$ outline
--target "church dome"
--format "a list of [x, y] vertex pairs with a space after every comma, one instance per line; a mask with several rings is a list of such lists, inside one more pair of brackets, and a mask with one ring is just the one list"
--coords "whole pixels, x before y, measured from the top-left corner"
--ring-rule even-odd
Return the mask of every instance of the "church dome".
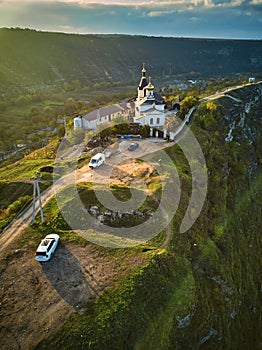
[[151, 82], [151, 77], [149, 77], [149, 82], [147, 86], [146, 85], [146, 89], [150, 91], [154, 90], [154, 87], [152, 83]]
[[148, 89], [146, 90], [154, 90], [154, 87], [151, 82], [149, 82], [146, 88]]

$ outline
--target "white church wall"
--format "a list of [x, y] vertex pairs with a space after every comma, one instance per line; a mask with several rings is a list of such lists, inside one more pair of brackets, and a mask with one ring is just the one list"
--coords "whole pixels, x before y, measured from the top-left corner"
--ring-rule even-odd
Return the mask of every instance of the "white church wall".
[[145, 124], [154, 127], [163, 127], [165, 123], [165, 115], [157, 113], [148, 113], [145, 117]]
[[163, 113], [165, 105], [163, 104], [160, 105], [155, 105], [155, 109], [159, 111], [162, 111]]

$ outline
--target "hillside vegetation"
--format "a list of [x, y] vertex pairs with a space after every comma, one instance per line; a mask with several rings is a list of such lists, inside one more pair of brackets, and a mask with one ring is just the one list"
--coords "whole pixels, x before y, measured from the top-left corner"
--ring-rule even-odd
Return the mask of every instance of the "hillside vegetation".
[[125, 98], [130, 99], [134, 98], [141, 73], [142, 62], [146, 63], [147, 73], [152, 76], [156, 91], [161, 89], [166, 98], [176, 99], [178, 95], [181, 100], [188, 94], [200, 97], [207, 93], [211, 93], [226, 87], [245, 83], [253, 75], [257, 80], [261, 79], [262, 63], [261, 48], [262, 42], [258, 40], [225, 40], [170, 38], [118, 35], [82, 35], [42, 32], [26, 29], [12, 29], [0, 28], [0, 44], [1, 48], [0, 67], [0, 160], [14, 158], [18, 159], [36, 148], [42, 147], [55, 135], [63, 136], [65, 131], [63, 121], [70, 127], [75, 113], [84, 114], [111, 103], [117, 103]]
[[[91, 244], [73, 232], [64, 220], [54, 198], [45, 206], [44, 212], [49, 221], [41, 225], [39, 218], [10, 248], [10, 252], [1, 262], [1, 272], [5, 284], [1, 291], [1, 322], [6, 325], [1, 329], [1, 339], [8, 350], [11, 344], [21, 349], [21, 343], [37, 349], [137, 350], [212, 349], [260, 349], [262, 345], [261, 332], [261, 228], [261, 130], [262, 88], [259, 83], [237, 89], [222, 97], [202, 104], [194, 118], [192, 129], [202, 148], [208, 168], [208, 195], [200, 216], [191, 229], [182, 235], [179, 230], [191, 196], [192, 180], [187, 160], [177, 144], [165, 150], [178, 169], [182, 192], [179, 208], [171, 224], [172, 234], [167, 246], [160, 248], [166, 234], [166, 229], [146, 245], [127, 249], [109, 249]], [[66, 83], [76, 79], [91, 86], [112, 81], [135, 82], [143, 60], [150, 63], [150, 72], [158, 76], [180, 73], [223, 74], [261, 71], [261, 41], [252, 41], [152, 38], [120, 36], [75, 35], [36, 32], [31, 30], [0, 29], [0, 43], [3, 48], [0, 58], [0, 90], [3, 94], [16, 93], [26, 88], [28, 91]], [[0, 184], [1, 204], [1, 230], [26, 206], [32, 195], [32, 177], [43, 165], [53, 165], [58, 141], [58, 137], [41, 149], [14, 163], [1, 168]], [[38, 266], [32, 257], [40, 238], [51, 231], [61, 234], [61, 248], [48, 265]], [[99, 284], [99, 293], [89, 299], [79, 287], [77, 278], [85, 285], [86, 281], [83, 277], [83, 266], [88, 271], [95, 264], [99, 269], [90, 273]], [[77, 186], [81, 199], [86, 206], [98, 206], [95, 196], [88, 183]], [[114, 186], [113, 193], [124, 200], [129, 198], [129, 188]], [[43, 174], [42, 189], [50, 184], [51, 174]], [[149, 196], [142, 209], [151, 210], [155, 204]], [[21, 270], [31, 271], [23, 281], [20, 277]], [[154, 189], [154, 177], [150, 177], [151, 185]], [[73, 205], [75, 198], [67, 198]], [[81, 309], [76, 308], [81, 298]], [[109, 271], [113, 275], [107, 280]], [[50, 318], [44, 318], [49, 311]]]
[[[205, 155], [209, 172], [208, 197], [201, 214], [194, 226], [184, 234], [179, 234], [179, 225], [183, 216], [189, 199], [187, 170], [181, 175], [183, 194], [179, 209], [173, 221], [173, 236], [166, 250], [153, 255], [143, 266], [138, 267], [122, 280], [118, 287], [110, 289], [93, 304], [88, 306], [84, 314], [74, 314], [54, 337], [40, 343], [36, 349], [74, 349], [79, 346], [91, 350], [134, 349], [138, 350], [209, 349], [259, 349], [261, 345], [261, 306], [260, 302], [261, 286], [260, 276], [261, 246], [260, 224], [261, 220], [261, 178], [259, 171], [261, 152], [258, 146], [261, 139], [259, 124], [259, 112], [261, 108], [261, 86], [253, 86], [233, 91], [234, 97], [242, 99], [242, 105], [231, 99], [222, 98], [202, 105], [195, 120], [193, 129], [201, 145]], [[233, 131], [233, 139], [225, 144], [232, 120], [238, 124]], [[174, 160], [179, 152], [178, 146], [174, 146], [165, 150]], [[239, 116], [247, 105], [253, 105], [246, 114], [244, 124], [240, 123]]]
[[[208, 197], [202, 212], [196, 224], [185, 234], [179, 234], [179, 225], [187, 204], [189, 194], [185, 191], [177, 214], [173, 222], [173, 237], [166, 251], [152, 256], [151, 260], [125, 278], [117, 289], [112, 289], [90, 306], [83, 315], [74, 314], [56, 335], [38, 345], [37, 349], [73, 349], [77, 346], [92, 350], [99, 349], [155, 349], [259, 349], [261, 345], [261, 335], [259, 325], [261, 321], [260, 289], [261, 237], [260, 233], [261, 211], [261, 177], [259, 173], [261, 150], [258, 146], [261, 139], [261, 130], [258, 126], [261, 107], [261, 86], [253, 86], [233, 91], [234, 98], [242, 98], [242, 104], [237, 103], [231, 99], [221, 98], [212, 103], [204, 104], [199, 111], [193, 129], [201, 144], [205, 155], [209, 172], [209, 184]], [[229, 142], [225, 141], [232, 121], [238, 123], [233, 132], [233, 139]], [[173, 159], [180, 153], [176, 145], [166, 150]], [[238, 119], [246, 105], [253, 107], [246, 112], [244, 124]], [[182, 188], [186, 189], [188, 180], [186, 172], [181, 176]]]
[[[261, 306], [260, 302], [261, 286], [260, 276], [261, 246], [260, 224], [261, 220], [261, 178], [259, 174], [261, 158], [261, 130], [260, 126], [261, 96], [261, 83], [230, 91], [230, 97], [225, 96], [201, 105], [195, 118], [192, 129], [200, 144], [204, 153], [209, 173], [208, 196], [200, 216], [191, 229], [183, 234], [179, 233], [179, 227], [185, 213], [190, 198], [191, 178], [186, 160], [178, 145], [167, 148], [166, 152], [174, 161], [179, 170], [182, 192], [179, 208], [172, 222], [172, 237], [165, 249], [157, 249], [163, 241], [163, 233], [154, 241], [143, 247], [119, 250], [96, 247], [82, 240], [68, 229], [53, 199], [45, 208], [45, 213], [48, 217], [48, 223], [41, 225], [39, 218], [34, 226], [22, 235], [18, 246], [25, 251], [32, 251], [40, 237], [51, 230], [59, 232], [65, 245], [71, 242], [75, 247], [75, 252], [84, 245], [99, 252], [96, 262], [97, 266], [105, 254], [112, 259], [117, 257], [120, 272], [122, 255], [132, 257], [144, 257], [135, 267], [130, 266], [125, 274], [118, 274], [118, 279], [93, 302], [88, 303], [84, 311], [73, 313], [59, 331], [39, 343], [36, 349], [74, 349], [78, 347], [92, 350], [145, 349], [167, 350], [180, 349], [259, 349], [261, 345]], [[83, 184], [78, 187], [84, 204], [96, 204], [94, 195], [87, 184]], [[128, 198], [128, 189], [115, 187], [114, 190], [120, 198]], [[57, 289], [67, 301], [68, 295], [57, 285]], [[14, 253], [9, 260], [14, 261]], [[145, 205], [151, 205], [149, 200]]]
[[160, 78], [167, 76], [178, 76], [185, 73], [193, 78], [218, 75], [223, 76], [239, 73], [254, 74], [261, 72], [262, 64], [262, 40], [229, 40], [170, 38], [117, 35], [81, 35], [57, 33], [39, 32], [27, 29], [9, 29], [1, 28], [0, 33], [0, 44], [1, 48], [0, 65], [0, 93], [6, 94], [26, 88], [30, 91], [37, 88], [42, 89], [72, 81], [86, 84], [104, 82], [121, 82], [127, 84], [137, 81], [142, 62], [146, 62], [152, 76]]

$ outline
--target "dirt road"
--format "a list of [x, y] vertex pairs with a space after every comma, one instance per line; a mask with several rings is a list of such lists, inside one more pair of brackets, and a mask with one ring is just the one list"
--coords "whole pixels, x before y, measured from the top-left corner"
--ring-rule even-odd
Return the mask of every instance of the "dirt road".
[[[24, 212], [18, 216], [0, 236], [0, 258], [2, 257], [5, 251], [14, 240], [29, 226], [32, 220], [33, 207], [32, 203], [23, 211]], [[44, 206], [51, 199], [54, 194], [53, 186], [52, 186], [41, 193], [42, 205]], [[36, 212], [40, 211], [39, 210], [39, 202], [37, 202], [36, 205]]]
[[[149, 164], [138, 163], [134, 161], [134, 157], [141, 158], [147, 154], [153, 153], [167, 147], [167, 142], [160, 142], [156, 143], [148, 141], [140, 141], [138, 150], [134, 152], [129, 152], [127, 149], [129, 143], [124, 141], [119, 146], [111, 158], [107, 159], [106, 164], [99, 169], [100, 170], [94, 173], [88, 166], [85, 166], [68, 174], [63, 176], [50, 187], [41, 193], [41, 197], [43, 208], [54, 195], [56, 191], [67, 185], [80, 182], [91, 181], [98, 183], [108, 183], [108, 181], [117, 184], [129, 184], [137, 175], [140, 172], [153, 170], [153, 166]], [[22, 214], [12, 222], [9, 226], [0, 236], [0, 258], [3, 256], [6, 250], [13, 241], [17, 239], [22, 232], [30, 225], [32, 217], [33, 208], [32, 204], [26, 208]], [[37, 200], [36, 205], [36, 212], [39, 212], [39, 204]]]

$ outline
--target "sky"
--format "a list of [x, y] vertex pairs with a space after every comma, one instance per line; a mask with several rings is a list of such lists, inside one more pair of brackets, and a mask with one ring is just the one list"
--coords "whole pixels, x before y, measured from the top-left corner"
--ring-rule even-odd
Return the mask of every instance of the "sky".
[[100, 0], [57, 0], [53, 1], [47, 0], [0, 0], [0, 27], [13, 27], [30, 28], [45, 31], [87, 34], [122, 34], [156, 36], [181, 37], [214, 38], [245, 39], [262, 39], [262, 0], [161, 0], [155, 1], [132, 0], [128, 1], [122, 0]]

